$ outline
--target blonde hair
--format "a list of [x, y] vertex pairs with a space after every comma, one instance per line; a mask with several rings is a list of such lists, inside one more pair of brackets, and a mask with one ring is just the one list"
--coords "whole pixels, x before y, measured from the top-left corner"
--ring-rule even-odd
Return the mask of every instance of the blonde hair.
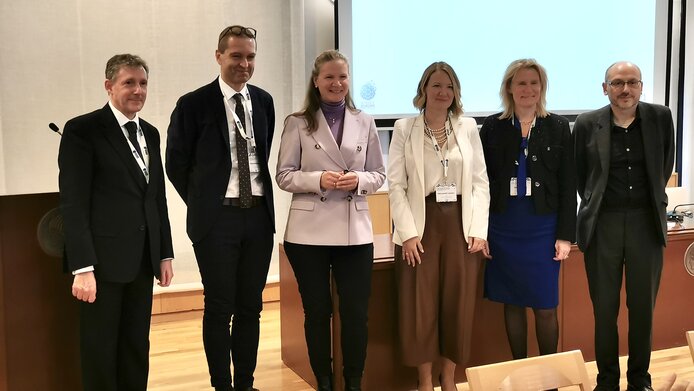
[[[319, 110], [321, 101], [319, 89], [314, 85], [314, 81], [320, 73], [320, 69], [325, 63], [336, 60], [344, 61], [349, 71], [349, 63], [347, 57], [337, 50], [328, 50], [321, 53], [315, 60], [311, 75], [309, 79], [304, 105], [300, 111], [291, 114], [289, 116], [302, 117], [306, 120], [308, 132], [311, 133], [317, 130], [318, 126], [315, 113]], [[354, 112], [358, 112], [351, 97], [351, 88], [345, 97], [346, 108]]]
[[425, 69], [419, 82], [416, 95], [413, 99], [413, 105], [421, 112], [425, 109], [426, 103], [426, 88], [432, 74], [437, 71], [441, 71], [447, 74], [451, 80], [453, 85], [454, 98], [448, 110], [452, 114], [456, 116], [463, 114], [463, 108], [461, 100], [461, 89], [459, 80], [455, 72], [451, 66], [445, 62], [440, 61], [438, 62], [434, 62]]
[[510, 91], [512, 81], [518, 72], [525, 69], [533, 69], [538, 73], [541, 86], [540, 99], [537, 104], [536, 113], [537, 117], [545, 117], [550, 114], [546, 109], [546, 93], [548, 84], [547, 79], [547, 74], [544, 68], [534, 59], [518, 59], [509, 64], [505, 72], [499, 92], [502, 102], [504, 112], [500, 115], [499, 119], [512, 118], [515, 109], [513, 97]]

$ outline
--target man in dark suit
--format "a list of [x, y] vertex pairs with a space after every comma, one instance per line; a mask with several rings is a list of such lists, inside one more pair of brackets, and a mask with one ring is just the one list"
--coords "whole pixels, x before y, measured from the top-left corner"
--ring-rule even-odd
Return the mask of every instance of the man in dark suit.
[[[235, 25], [226, 28], [220, 33], [215, 57], [220, 67], [220, 76], [211, 83], [181, 97], [172, 114], [168, 133], [166, 168], [169, 178], [187, 206], [187, 232], [193, 244], [204, 288], [203, 341], [213, 388], [217, 390], [254, 391], [253, 384], [259, 338], [259, 320], [262, 307], [262, 292], [265, 285], [273, 247], [274, 213], [271, 178], [268, 167], [268, 161], [275, 123], [274, 105], [271, 96], [263, 90], [247, 83], [253, 73], [256, 54], [256, 29]], [[233, 388], [230, 367], [230, 354], [234, 369]]]
[[649, 369], [653, 312], [663, 264], [663, 251], [667, 238], [666, 214], [667, 198], [665, 187], [672, 173], [674, 158], [674, 131], [670, 110], [663, 106], [639, 102], [642, 90], [641, 71], [636, 65], [628, 62], [617, 62], [607, 69], [602, 89], [610, 101], [610, 105], [578, 116], [574, 127], [577, 186], [581, 201], [577, 218], [577, 242], [584, 255], [590, 293], [594, 308], [595, 326], [595, 346], [598, 371], [596, 390], [619, 390], [620, 371], [618, 358], [619, 342], [617, 324], [623, 273], [625, 276], [629, 326], [628, 348], [629, 352], [627, 375], [628, 391], [652, 390]]
[[157, 129], [137, 116], [147, 97], [148, 67], [140, 57], [128, 54], [115, 55], [107, 62], [105, 86], [110, 99], [103, 108], [70, 120], [66, 123], [59, 151], [59, 166], [60, 206], [64, 221], [66, 265], [74, 275], [72, 293], [81, 303], [81, 352], [84, 389], [90, 391], [147, 390], [149, 342], [153, 275], [159, 280], [159, 285], [168, 287], [173, 276], [172, 264], [173, 250], [165, 193], [163, 169], [160, 154], [160, 141]]

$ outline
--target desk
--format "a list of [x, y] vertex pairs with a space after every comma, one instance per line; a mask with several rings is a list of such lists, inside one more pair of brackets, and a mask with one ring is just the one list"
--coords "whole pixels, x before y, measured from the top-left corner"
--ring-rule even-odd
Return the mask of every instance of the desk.
[[[416, 388], [417, 369], [403, 366], [400, 362], [398, 349], [397, 304], [390, 235], [376, 235], [374, 242], [374, 261], [371, 296], [369, 306], [369, 342], [363, 384], [364, 390], [410, 390]], [[686, 345], [685, 331], [694, 329], [694, 311], [691, 311], [691, 297], [694, 292], [694, 279], [683, 268], [683, 253], [694, 240], [694, 230], [671, 231], [665, 252], [663, 273], [655, 313], [653, 337], [653, 350]], [[558, 311], [560, 334], [558, 348], [561, 352], [579, 348], [587, 361], [594, 360], [592, 304], [589, 297], [582, 253], [574, 245], [569, 259], [563, 263], [559, 278], [560, 300]], [[303, 310], [295, 279], [283, 249], [280, 244], [280, 278], [281, 344], [283, 362], [315, 388], [316, 383], [309, 365], [303, 330]], [[482, 298], [482, 273], [480, 273], [469, 366], [480, 365], [512, 359], [504, 330], [503, 305]], [[333, 323], [333, 349], [336, 388], [341, 390], [342, 378], [341, 349], [339, 343], [339, 317], [335, 315]], [[623, 294], [619, 320], [620, 328], [620, 354], [627, 354], [626, 307]], [[529, 355], [538, 355], [531, 310], [528, 312]], [[456, 382], [465, 382], [464, 365], [456, 369]], [[332, 305], [337, 315], [337, 299]]]

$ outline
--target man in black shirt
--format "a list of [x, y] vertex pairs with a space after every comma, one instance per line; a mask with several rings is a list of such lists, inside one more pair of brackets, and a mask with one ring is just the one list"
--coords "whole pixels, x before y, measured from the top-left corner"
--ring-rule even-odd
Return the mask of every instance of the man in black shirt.
[[579, 248], [584, 252], [585, 264], [595, 319], [595, 347], [598, 372], [596, 390], [619, 390], [619, 343], [617, 323], [623, 274], [626, 279], [626, 292], [629, 311], [629, 356], [627, 373], [628, 391], [652, 391], [649, 370], [653, 312], [663, 264], [663, 249], [667, 240], [666, 210], [667, 202], [665, 187], [672, 173], [674, 158], [674, 130], [670, 110], [666, 107], [639, 101], [642, 91], [641, 71], [636, 65], [628, 62], [617, 62], [607, 69], [602, 89], [611, 102], [608, 106], [578, 116], [574, 127], [577, 186], [581, 201], [577, 218], [577, 240]]

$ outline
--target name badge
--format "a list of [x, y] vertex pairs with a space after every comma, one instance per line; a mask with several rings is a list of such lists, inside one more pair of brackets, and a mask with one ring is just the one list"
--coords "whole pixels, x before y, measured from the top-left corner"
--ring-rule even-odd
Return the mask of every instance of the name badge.
[[[517, 178], [513, 176], [510, 180], [510, 195], [513, 196], [517, 196], [518, 194]], [[526, 191], [525, 196], [531, 196], [532, 183], [532, 179], [530, 177], [526, 177]]]
[[437, 202], [457, 202], [457, 195], [456, 188], [455, 184], [439, 184], [435, 187], [436, 199]]

